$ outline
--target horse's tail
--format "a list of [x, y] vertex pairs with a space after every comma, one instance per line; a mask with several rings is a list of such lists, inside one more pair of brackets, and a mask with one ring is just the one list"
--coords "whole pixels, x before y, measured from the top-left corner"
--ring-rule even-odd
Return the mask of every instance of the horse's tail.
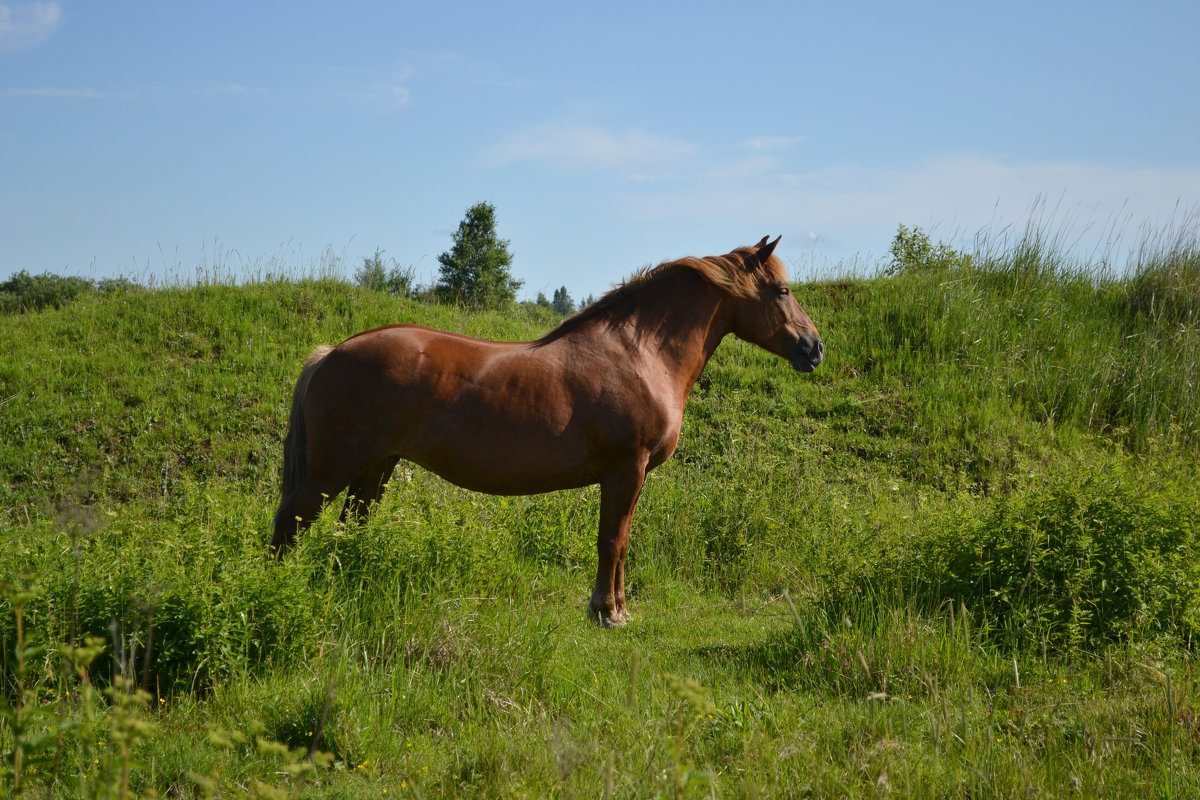
[[307, 475], [307, 435], [303, 409], [303, 402], [312, 379], [325, 357], [333, 348], [327, 345], [319, 345], [311, 352], [305, 362], [294, 389], [289, 421], [289, 427], [284, 442], [284, 459], [282, 471], [282, 498], [281, 503], [286, 504], [288, 500], [304, 481]]

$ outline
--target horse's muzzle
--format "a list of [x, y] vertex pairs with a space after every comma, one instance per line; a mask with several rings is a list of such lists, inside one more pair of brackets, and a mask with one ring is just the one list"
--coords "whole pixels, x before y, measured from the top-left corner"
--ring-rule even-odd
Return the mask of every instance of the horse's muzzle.
[[817, 337], [812, 340], [801, 339], [794, 348], [791, 359], [791, 364], [796, 371], [811, 372], [823, 361], [824, 348], [823, 341]]

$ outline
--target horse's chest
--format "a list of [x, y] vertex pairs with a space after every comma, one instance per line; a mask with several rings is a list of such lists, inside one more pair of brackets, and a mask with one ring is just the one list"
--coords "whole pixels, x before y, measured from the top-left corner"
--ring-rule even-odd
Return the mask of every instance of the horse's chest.
[[652, 424], [648, 425], [645, 434], [647, 449], [649, 453], [651, 466], [656, 466], [669, 458], [676, 448], [680, 436], [682, 421], [682, 409], [677, 409], [668, 405], [660, 405], [650, 417]]
[[678, 425], [664, 431], [663, 435], [653, 448], [651, 448], [649, 462], [649, 467], [652, 468], [666, 461], [674, 452], [678, 443], [680, 431]]

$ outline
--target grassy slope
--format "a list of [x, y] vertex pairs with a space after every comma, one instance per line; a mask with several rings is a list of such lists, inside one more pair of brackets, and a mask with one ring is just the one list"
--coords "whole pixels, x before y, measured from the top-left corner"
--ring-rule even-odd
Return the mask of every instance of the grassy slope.
[[[298, 789], [252, 734], [303, 749], [314, 741], [338, 760], [299, 787], [304, 796], [879, 796], [1067, 796], [1074, 792], [1187, 796], [1199, 790], [1196, 672], [1190, 663], [1197, 602], [1196, 258], [1151, 261], [1129, 282], [1052, 274], [1050, 257], [1033, 246], [973, 266], [909, 264], [894, 277], [803, 286], [796, 291], [827, 339], [828, 362], [808, 377], [733, 339], [723, 345], [692, 397], [678, 454], [651, 477], [636, 517], [629, 588], [636, 621], [625, 631], [598, 631], [584, 621], [598, 500], [595, 489], [533, 498], [491, 498], [460, 491], [419, 470], [401, 467], [378, 514], [364, 527], [345, 530], [326, 514], [282, 566], [264, 559], [287, 396], [305, 351], [380, 323], [409, 320], [491, 338], [532, 338], [552, 320], [474, 314], [407, 303], [328, 281], [90, 295], [61, 310], [0, 318], [0, 581], [32, 569], [39, 589], [21, 614], [29, 638], [52, 646], [49, 657], [18, 675], [12, 593], [4, 606], [5, 682], [32, 688], [25, 705], [75, 722], [53, 762], [32, 777], [35, 795], [49, 769], [60, 793], [89, 792], [130, 762], [136, 791], [239, 793], [257, 782]], [[122, 671], [151, 688], [154, 730], [125, 735], [117, 709], [89, 710], [53, 646], [89, 634], [107, 638], [93, 676]], [[0, 753], [13, 751], [11, 727], [0, 733]], [[252, 737], [225, 743], [211, 728]]]

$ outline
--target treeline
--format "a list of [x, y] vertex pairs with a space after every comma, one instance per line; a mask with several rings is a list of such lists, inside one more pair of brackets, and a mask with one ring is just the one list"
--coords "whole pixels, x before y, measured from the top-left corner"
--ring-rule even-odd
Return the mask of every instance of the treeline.
[[[435, 282], [426, 286], [417, 285], [414, 267], [402, 265], [394, 259], [384, 260], [384, 251], [377, 249], [374, 254], [363, 258], [362, 266], [354, 274], [354, 282], [362, 287], [424, 302], [454, 304], [477, 310], [501, 309], [516, 302], [516, 293], [524, 283], [511, 275], [512, 257], [508, 241], [497, 236], [495, 209], [491, 203], [477, 203], [469, 208], [454, 234], [452, 247], [438, 256], [439, 274]], [[62, 307], [82, 295], [93, 292], [109, 292], [144, 288], [127, 278], [95, 280], [46, 272], [35, 276], [23, 270], [0, 285], [0, 313], [15, 313]], [[564, 286], [553, 292], [553, 299], [547, 299], [541, 291], [529, 305], [548, 308], [561, 315], [568, 315], [595, 300], [590, 296], [578, 307]]]
[[[447, 291], [448, 287], [438, 283], [423, 285], [417, 283], [415, 270], [410, 266], [404, 266], [395, 259], [384, 260], [384, 251], [377, 249], [372, 256], [363, 257], [361, 267], [354, 273], [354, 282], [361, 287], [427, 303], [454, 303], [468, 305], [462, 301], [463, 293], [455, 291]], [[530, 305], [548, 309], [562, 316], [570, 315], [595, 301], [594, 296], [590, 295], [580, 303], [576, 303], [565, 285], [553, 291], [552, 298], [548, 299], [544, 293], [539, 291], [534, 301], [524, 301], [522, 305]], [[481, 293], [468, 288], [465, 294], [470, 297], [476, 297]], [[484, 303], [495, 308], [495, 303]], [[481, 304], [477, 302], [471, 305], [477, 307]], [[512, 300], [508, 298], [501, 305]]]
[[[439, 255], [439, 277], [431, 286], [417, 286], [414, 268], [403, 266], [393, 258], [385, 265], [382, 251], [377, 249], [373, 256], [364, 257], [362, 266], [354, 276], [359, 286], [428, 302], [452, 303], [476, 309], [499, 309], [513, 303], [524, 282], [511, 275], [512, 256], [508, 240], [499, 239], [496, 229], [495, 206], [485, 202], [470, 206], [455, 232], [451, 249]], [[533, 305], [550, 309], [563, 316], [578, 310], [566, 287], [553, 292], [553, 299], [548, 299], [539, 291]], [[594, 300], [590, 297], [583, 306]]]

